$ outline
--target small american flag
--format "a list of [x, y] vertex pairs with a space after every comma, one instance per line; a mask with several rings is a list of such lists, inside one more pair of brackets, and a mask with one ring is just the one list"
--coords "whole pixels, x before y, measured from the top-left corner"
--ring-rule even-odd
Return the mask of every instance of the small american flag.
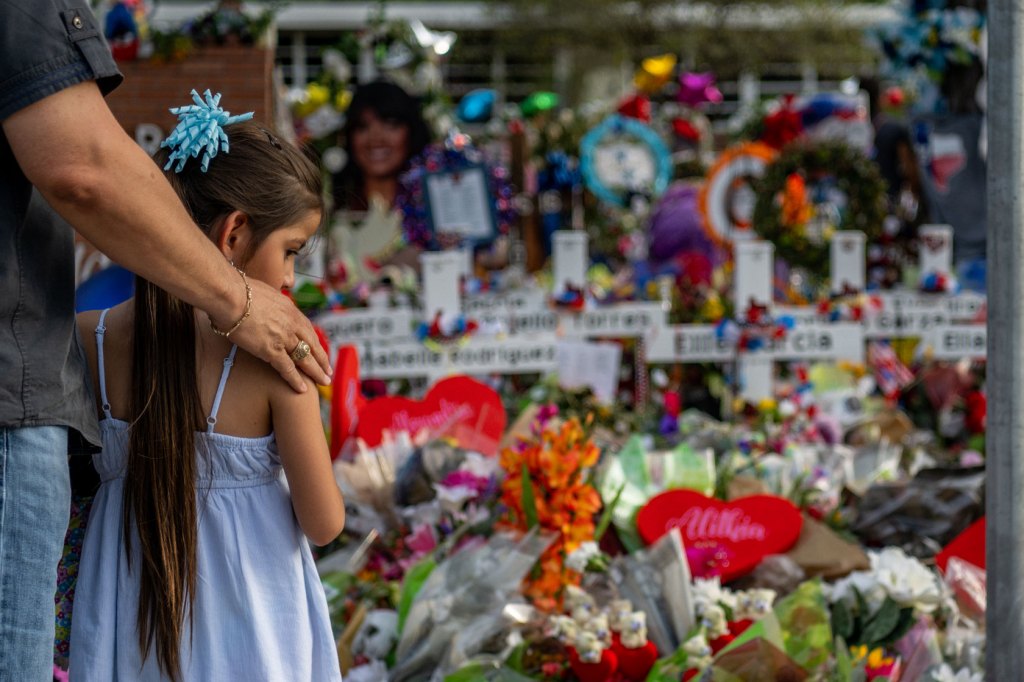
[[877, 385], [885, 396], [893, 396], [901, 389], [913, 381], [914, 376], [910, 369], [900, 361], [892, 347], [888, 342], [880, 341], [873, 341], [868, 344], [867, 355], [868, 363], [874, 374]]

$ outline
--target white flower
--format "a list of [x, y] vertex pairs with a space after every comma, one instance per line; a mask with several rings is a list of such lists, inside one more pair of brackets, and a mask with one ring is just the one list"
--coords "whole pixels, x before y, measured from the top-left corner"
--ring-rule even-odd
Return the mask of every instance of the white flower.
[[479, 494], [475, 488], [467, 486], [445, 486], [438, 484], [432, 484], [437, 494], [437, 498], [443, 510], [453, 513], [460, 511], [467, 500], [476, 498]]
[[478, 477], [486, 479], [489, 478], [499, 470], [500, 464], [496, 457], [486, 457], [479, 453], [470, 451], [466, 453], [466, 457], [459, 468], [469, 472]]
[[868, 605], [869, 612], [874, 613], [880, 608], [887, 595], [886, 589], [880, 584], [876, 575], [871, 571], [858, 571], [850, 574], [837, 582], [826, 590], [826, 596], [830, 603], [844, 602], [849, 608], [856, 608], [857, 600], [855, 592], [859, 592]]
[[589, 541], [581, 544], [580, 547], [568, 555], [565, 560], [566, 567], [578, 573], [584, 573], [590, 560], [600, 554], [600, 550], [595, 542]]
[[919, 561], [907, 555], [900, 548], [890, 547], [878, 552], [872, 552], [870, 556], [872, 567], [879, 582], [894, 601], [905, 607], [914, 607], [924, 612], [932, 612], [942, 602], [942, 592], [936, 575]]
[[948, 663], [943, 663], [940, 667], [931, 669], [928, 674], [930, 682], [982, 682], [983, 677], [981, 672], [973, 673], [967, 668], [962, 668], [955, 673]]
[[693, 597], [695, 602], [710, 604], [721, 604], [731, 609], [735, 610], [737, 603], [736, 595], [732, 591], [722, 588], [720, 579], [718, 576], [708, 579], [696, 579], [693, 584]]

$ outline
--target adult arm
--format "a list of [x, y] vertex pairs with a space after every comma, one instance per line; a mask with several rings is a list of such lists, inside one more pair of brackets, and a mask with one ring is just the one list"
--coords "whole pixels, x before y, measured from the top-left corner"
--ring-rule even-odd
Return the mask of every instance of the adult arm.
[[[95, 82], [87, 81], [64, 89], [15, 112], [1, 123], [22, 171], [57, 211], [106, 256], [207, 313], [219, 329], [229, 330], [246, 308], [246, 292], [240, 277], [209, 240], [196, 227], [158, 167], [122, 129], [107, 106]], [[328, 384], [329, 362], [308, 320], [288, 299], [266, 284], [249, 279], [253, 294], [252, 315], [230, 336], [233, 341], [253, 355], [270, 363], [297, 392], [308, 390], [299, 369], [317, 382]], [[301, 339], [309, 342], [313, 353], [297, 365], [288, 355]]]

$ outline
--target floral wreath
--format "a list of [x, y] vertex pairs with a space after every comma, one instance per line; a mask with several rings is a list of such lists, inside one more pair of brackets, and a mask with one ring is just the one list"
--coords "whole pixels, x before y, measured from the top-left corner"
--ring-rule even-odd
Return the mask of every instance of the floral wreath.
[[[583, 138], [580, 145], [581, 170], [584, 181], [592, 193], [600, 200], [614, 206], [628, 207], [632, 196], [644, 190], [652, 196], [658, 196], [667, 189], [672, 173], [672, 161], [668, 148], [656, 132], [649, 126], [635, 119], [613, 114], [589, 131]], [[631, 138], [643, 145], [651, 156], [654, 166], [655, 175], [652, 185], [642, 190], [632, 190], [609, 187], [603, 182], [594, 166], [596, 153], [599, 147], [619, 137]]]
[[[885, 217], [885, 184], [877, 168], [867, 157], [844, 143], [836, 141], [813, 142], [797, 141], [787, 146], [755, 184], [757, 197], [753, 217], [753, 226], [758, 235], [774, 244], [778, 255], [792, 266], [804, 268], [812, 275], [821, 279], [827, 275], [830, 259], [830, 243], [833, 233], [838, 230], [859, 230], [865, 233], [869, 244], [881, 239], [883, 221]], [[808, 197], [809, 189], [825, 178], [833, 178], [837, 189], [845, 196], [846, 203], [842, 211], [834, 210], [831, 216], [823, 215], [832, 204], [826, 202], [816, 206]], [[820, 229], [820, 234], [814, 234], [812, 229]]]
[[430, 212], [425, 193], [425, 181], [428, 174], [444, 172], [455, 172], [473, 167], [483, 167], [493, 205], [497, 232], [501, 235], [508, 235], [518, 215], [513, 201], [514, 191], [508, 179], [508, 171], [503, 166], [487, 163], [482, 152], [470, 143], [467, 136], [457, 133], [449, 136], [443, 145], [431, 145], [410, 162], [410, 168], [400, 177], [395, 206], [403, 213], [403, 234], [406, 243], [425, 249], [453, 247], [459, 245], [459, 238], [434, 233], [431, 226]]

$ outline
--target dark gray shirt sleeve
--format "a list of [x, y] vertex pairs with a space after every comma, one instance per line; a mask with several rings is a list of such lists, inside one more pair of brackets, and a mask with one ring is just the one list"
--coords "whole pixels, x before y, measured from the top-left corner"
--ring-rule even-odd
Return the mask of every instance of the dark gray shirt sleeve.
[[98, 21], [89, 8], [87, 0], [0, 0], [0, 122], [23, 108], [63, 89], [88, 80], [95, 80], [105, 95], [123, 80], [101, 32]]

